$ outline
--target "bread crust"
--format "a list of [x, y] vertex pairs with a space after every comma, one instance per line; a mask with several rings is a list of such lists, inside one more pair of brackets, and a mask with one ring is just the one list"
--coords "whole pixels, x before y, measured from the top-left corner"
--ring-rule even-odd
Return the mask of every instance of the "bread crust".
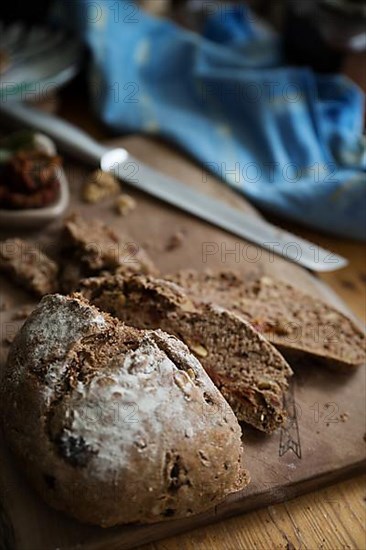
[[284, 394], [288, 387], [288, 380], [292, 373], [291, 369], [277, 350], [245, 320], [218, 306], [190, 299], [181, 287], [171, 282], [149, 276], [138, 275], [132, 276], [117, 276], [86, 279], [82, 282], [80, 290], [91, 302], [101, 309], [110, 313], [131, 326], [153, 329], [160, 328], [184, 341], [200, 361], [212, 380], [233, 408], [238, 420], [248, 423], [260, 430], [270, 433], [284, 423], [286, 416], [284, 405]]
[[50, 295], [45, 297], [23, 325], [11, 348], [1, 387], [2, 426], [7, 440], [21, 466], [35, 487], [49, 504], [82, 521], [106, 527], [122, 523], [147, 523], [188, 516], [212, 507], [228, 494], [244, 487], [249, 480], [242, 464], [241, 430], [229, 406], [184, 344], [161, 331], [142, 331], [129, 327], [101, 312], [79, 296]]

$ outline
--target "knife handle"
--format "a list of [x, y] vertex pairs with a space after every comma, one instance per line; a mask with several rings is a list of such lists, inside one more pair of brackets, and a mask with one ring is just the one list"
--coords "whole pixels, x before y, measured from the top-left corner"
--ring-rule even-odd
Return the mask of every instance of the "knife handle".
[[100, 165], [101, 158], [109, 149], [102, 145], [87, 134], [73, 125], [55, 116], [27, 106], [17, 102], [0, 102], [0, 118], [16, 127], [21, 126], [34, 130], [43, 132], [51, 138], [61, 150], [81, 160], [94, 165]]

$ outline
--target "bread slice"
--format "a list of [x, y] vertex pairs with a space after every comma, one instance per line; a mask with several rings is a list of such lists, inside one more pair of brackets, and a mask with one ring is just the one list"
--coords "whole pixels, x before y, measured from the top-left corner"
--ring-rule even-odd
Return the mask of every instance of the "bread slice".
[[298, 356], [320, 360], [330, 366], [344, 370], [352, 368], [365, 363], [365, 335], [354, 322], [345, 315], [329, 305], [284, 282], [265, 276], [255, 279], [244, 279], [242, 275], [231, 271], [208, 272], [182, 271], [167, 278], [180, 284], [191, 297], [199, 297], [206, 301], [213, 302], [234, 311], [252, 324], [291, 361]]
[[0, 418], [6, 438], [22, 468], [46, 502], [82, 521], [106, 527], [122, 523], [149, 523], [184, 517], [209, 509], [230, 493], [242, 489], [249, 481], [242, 463], [243, 453], [240, 427], [230, 407], [186, 346], [174, 337], [159, 331], [144, 331], [129, 327], [103, 313], [78, 296], [50, 295], [43, 299], [23, 325], [12, 346], [0, 388]]
[[180, 287], [173, 283], [150, 277], [137, 275], [128, 277], [119, 276], [88, 279], [82, 282], [80, 290], [83, 295], [101, 310], [106, 311], [128, 324], [136, 327], [154, 329], [159, 328], [183, 340], [200, 361], [212, 380], [233, 408], [237, 418], [265, 432], [270, 433], [283, 423], [285, 418], [283, 399], [292, 371], [278, 351], [272, 346], [245, 320], [219, 306], [192, 301]]
[[126, 234], [118, 233], [98, 219], [86, 219], [79, 215], [74, 214], [65, 220], [63, 231], [63, 266], [61, 274], [61, 282], [63, 290], [67, 293], [73, 291], [83, 277], [100, 274], [105, 271], [113, 273], [133, 273], [156, 274], [157, 270], [147, 253], [139, 243], [133, 241], [131, 237]]
[[56, 263], [40, 250], [38, 246], [18, 238], [10, 238], [0, 243], [0, 271], [8, 275], [21, 286], [40, 297], [46, 294], [56, 292], [58, 288], [58, 267]]

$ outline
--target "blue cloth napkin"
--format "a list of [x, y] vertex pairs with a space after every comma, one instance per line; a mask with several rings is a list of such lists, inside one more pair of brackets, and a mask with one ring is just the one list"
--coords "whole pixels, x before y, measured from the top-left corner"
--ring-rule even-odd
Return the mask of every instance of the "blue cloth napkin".
[[78, 28], [90, 48], [92, 56], [90, 80], [95, 110], [101, 119], [114, 130], [159, 134], [180, 145], [211, 171], [263, 209], [334, 234], [366, 239], [366, 164], [365, 139], [362, 135], [364, 110], [364, 95], [358, 87], [342, 75], [318, 75], [308, 68], [287, 66], [283, 62], [280, 37], [255, 21], [250, 11], [243, 9], [223, 8], [209, 16], [203, 36], [184, 29], [167, 20], [157, 19], [143, 12], [134, 4], [126, 0], [94, 2], [78, 0], [66, 4], [76, 11]]

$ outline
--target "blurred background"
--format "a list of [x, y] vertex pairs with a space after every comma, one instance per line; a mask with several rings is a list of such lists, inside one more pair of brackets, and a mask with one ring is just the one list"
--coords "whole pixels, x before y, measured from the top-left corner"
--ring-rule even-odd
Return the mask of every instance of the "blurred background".
[[[345, 56], [350, 52], [360, 52], [365, 51], [366, 6], [364, 0], [277, 0], [273, 1], [257, 0], [222, 2], [215, 0], [137, 0], [128, 4], [135, 4], [140, 8], [154, 15], [168, 17], [191, 29], [200, 30], [206, 18], [219, 9], [219, 6], [248, 6], [257, 14], [270, 22], [284, 34], [286, 51], [288, 60], [295, 63], [310, 64], [316, 69], [328, 71], [341, 68]], [[72, 2], [67, 0], [61, 3], [54, 0], [37, 0], [28, 4], [18, 0], [8, 3], [4, 3], [0, 10], [2, 22], [8, 24], [23, 20], [30, 25], [49, 23], [51, 14], [62, 10], [62, 3], [67, 11], [72, 14]], [[90, 5], [97, 6], [98, 2], [89, 2]], [[360, 77], [364, 77], [364, 71], [360, 69]]]
[[[266, 213], [288, 219], [323, 232], [359, 239], [366, 238], [364, 102], [366, 83], [366, 4], [359, 0], [294, 0], [223, 2], [211, 0], [98, 0], [40, 0], [27, 4], [18, 0], [2, 5], [0, 12], [0, 100], [5, 103], [13, 101], [28, 102], [57, 112], [101, 138], [114, 134], [141, 133], [170, 142], [246, 197]], [[238, 164], [238, 174], [231, 174]]]

